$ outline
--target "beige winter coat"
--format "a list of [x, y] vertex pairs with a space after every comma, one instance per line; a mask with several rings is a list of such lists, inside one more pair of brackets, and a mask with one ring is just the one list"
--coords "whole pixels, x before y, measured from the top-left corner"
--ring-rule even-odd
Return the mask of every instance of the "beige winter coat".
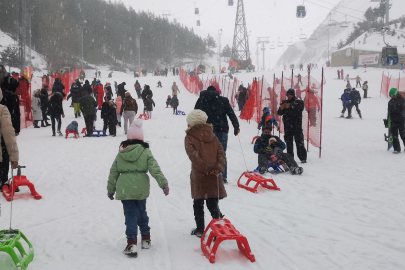
[[[10, 161], [14, 162], [19, 160], [19, 153], [16, 140], [15, 131], [12, 125], [11, 121], [11, 117], [9, 111], [6, 106], [2, 105], [0, 105], [0, 133], [1, 135], [4, 139], [6, 146], [10, 159]], [[2, 99], [2, 92], [0, 89], [0, 102]], [[0, 154], [0, 162], [2, 162], [2, 157]]]
[[178, 87], [175, 83], [172, 87], [172, 96], [177, 95], [177, 93], [181, 93], [180, 92]]

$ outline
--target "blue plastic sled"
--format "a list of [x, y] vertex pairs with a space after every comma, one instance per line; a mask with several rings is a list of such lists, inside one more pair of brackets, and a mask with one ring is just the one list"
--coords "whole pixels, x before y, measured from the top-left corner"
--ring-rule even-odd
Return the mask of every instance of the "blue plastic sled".
[[184, 111], [177, 111], [176, 115], [186, 115]]
[[[275, 163], [270, 163], [268, 166], [268, 172], [273, 173], [284, 173], [285, 171], [281, 168], [279, 164]], [[255, 173], [259, 173], [259, 167], [257, 167], [254, 171]], [[269, 171], [270, 168], [274, 169], [271, 171]]]
[[[102, 130], [93, 130], [93, 132], [92, 136], [95, 137], [107, 136], [106, 131]], [[100, 134], [101, 132], [101, 136]], [[96, 133], [98, 134], [95, 134]]]

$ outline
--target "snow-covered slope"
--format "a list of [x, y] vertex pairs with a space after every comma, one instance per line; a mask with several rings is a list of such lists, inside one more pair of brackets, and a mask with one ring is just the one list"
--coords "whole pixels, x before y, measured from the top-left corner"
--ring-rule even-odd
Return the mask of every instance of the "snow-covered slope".
[[[42, 72], [46, 72], [47, 67], [46, 65], [46, 61], [44, 60], [44, 56], [38, 53], [34, 50], [32, 50], [31, 53], [31, 57], [32, 65], [34, 68], [34, 76], [38, 76], [42, 75]], [[18, 47], [18, 42], [15, 40], [8, 34], [4, 32], [0, 31], [0, 52], [4, 51], [8, 46]], [[11, 71], [21, 72], [20, 71], [17, 67], [11, 67]], [[28, 63], [29, 61], [28, 56], [28, 52], [29, 48], [27, 46], [26, 48], [26, 58]], [[10, 67], [6, 67], [8, 72]]]
[[[302, 165], [305, 170], [302, 176], [294, 176], [289, 173], [265, 176], [273, 178], [281, 190], [272, 191], [259, 188], [259, 194], [254, 194], [237, 187], [237, 180], [243, 171], [257, 167], [257, 155], [253, 153], [252, 138], [257, 135], [257, 125], [240, 120], [241, 134], [237, 138], [230, 131], [228, 145], [228, 197], [220, 201], [220, 209], [248, 240], [257, 262], [251, 263], [238, 250], [235, 241], [225, 241], [220, 244], [215, 264], [210, 264], [201, 251], [200, 239], [190, 235], [190, 230], [195, 226], [190, 191], [190, 162], [184, 150], [184, 131], [187, 127], [185, 116], [177, 116], [164, 106], [167, 95], [171, 94], [170, 86], [175, 80], [180, 86], [180, 111], [190, 112], [198, 97], [187, 92], [177, 77], [141, 77], [138, 82], [151, 85], [156, 103], [152, 119], [143, 123], [145, 138], [169, 182], [170, 193], [167, 197], [151, 178], [151, 194], [147, 201], [147, 209], [150, 220], [152, 247], [148, 250], [140, 250], [138, 259], [128, 258], [121, 253], [126, 244], [124, 217], [121, 203], [107, 199], [106, 183], [110, 168], [118, 151], [119, 143], [126, 138], [123, 128], [118, 128], [117, 137], [67, 139], [51, 136], [51, 127], [23, 129], [18, 139], [21, 164], [27, 166], [25, 173], [44, 199], [37, 201], [32, 199], [27, 188], [22, 187], [13, 204], [13, 228], [21, 229], [35, 247], [35, 257], [28, 270], [72, 270], [148, 269], [153, 270], [257, 269], [302, 270], [326, 269], [330, 270], [351, 269], [361, 270], [378, 269], [401, 270], [405, 268], [404, 254], [405, 250], [404, 169], [403, 165], [404, 154], [396, 155], [386, 151], [386, 144], [383, 140], [384, 129], [382, 120], [386, 115], [387, 99], [378, 97], [382, 69], [373, 69], [359, 75], [370, 84], [369, 98], [361, 102], [363, 121], [355, 114], [352, 120], [338, 118], [341, 108], [340, 96], [346, 82], [335, 80], [336, 68], [329, 68], [325, 73], [323, 144], [322, 158], [318, 158], [318, 150], [310, 146], [307, 164]], [[107, 78], [108, 70], [102, 69], [102, 83], [109, 81], [126, 82], [128, 91], [135, 96], [133, 85], [136, 79], [130, 74], [114, 72], [113, 78]], [[8, 229], [10, 218], [10, 203], [0, 196], [1, 210], [0, 229]], [[66, 116], [63, 120], [62, 131], [73, 120], [79, 121], [79, 130], [84, 127], [83, 118], [75, 119], [70, 102], [63, 102]], [[15, 270], [12, 261], [6, 253], [0, 253], [0, 270]], [[272, 73], [258, 73], [237, 74], [245, 83], [263, 75], [271, 82]], [[311, 74], [320, 80], [320, 69]], [[210, 221], [210, 215], [205, 208], [206, 224]], [[163, 88], [155, 88], [158, 80], [162, 81]], [[103, 128], [100, 119], [95, 123], [98, 129]], [[86, 74], [93, 74], [93, 70], [86, 70]], [[141, 109], [143, 101], [138, 100]]]
[[[296, 43], [289, 47], [277, 62], [276, 67], [280, 67], [294, 63], [297, 64], [319, 63], [324, 64], [328, 59], [328, 54], [330, 59], [333, 52], [337, 51], [337, 45], [341, 40], [345, 42], [349, 35], [353, 30], [356, 23], [364, 19], [364, 13], [369, 7], [376, 8], [380, 3], [373, 3], [368, 0], [342, 0], [329, 14], [327, 18], [323, 21], [310, 37], [305, 40]], [[390, 13], [390, 20], [397, 19], [405, 14], [405, 7], [400, 0], [394, 0]], [[374, 51], [380, 51], [383, 44], [381, 35], [378, 41], [377, 37], [369, 42], [366, 47]], [[336, 26], [330, 26], [330, 21], [336, 22]], [[359, 39], [358, 39], [355, 47], [361, 49], [358, 45]], [[348, 27], [342, 27], [342, 25], [348, 25]], [[404, 39], [401, 39], [401, 47]], [[399, 42], [392, 42], [393, 45]], [[363, 41], [363, 35], [360, 40]]]

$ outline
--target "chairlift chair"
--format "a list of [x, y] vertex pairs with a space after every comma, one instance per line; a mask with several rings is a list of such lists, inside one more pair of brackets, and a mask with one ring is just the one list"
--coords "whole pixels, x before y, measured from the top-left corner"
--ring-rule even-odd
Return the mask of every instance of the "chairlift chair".
[[280, 47], [284, 47], [284, 46], [283, 42], [280, 41], [280, 37], [278, 40], [277, 46]]
[[200, 26], [200, 20], [197, 20], [197, 26]]
[[302, 40], [304, 40], [308, 37], [305, 36], [307, 35], [302, 33], [302, 28], [301, 31], [299, 38]]
[[305, 18], [306, 16], [306, 9], [304, 5], [299, 5], [301, 6], [297, 6], [297, 12], [296, 14], [297, 18]]
[[270, 43], [270, 49], [275, 49], [274, 41], [273, 40], [271, 45]]
[[387, 46], [382, 48], [382, 63], [384, 66], [389, 65], [397, 65], [398, 63], [398, 54], [397, 47]]
[[346, 18], [345, 23], [344, 21], [341, 25], [342, 28], [347, 28], [349, 25], [347, 19], [347, 15], [345, 16]]
[[195, 15], [199, 15], [199, 8], [195, 8]]
[[228, 0], [228, 6], [233, 6], [234, 5], [234, 1], [232, 0]]

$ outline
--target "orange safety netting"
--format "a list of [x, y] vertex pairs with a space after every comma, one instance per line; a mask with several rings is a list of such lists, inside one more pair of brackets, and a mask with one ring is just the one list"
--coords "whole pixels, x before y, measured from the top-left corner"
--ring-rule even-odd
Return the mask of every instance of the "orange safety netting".
[[392, 76], [388, 76], [383, 73], [381, 87], [381, 91], [380, 89], [381, 94], [388, 98], [389, 96], [389, 92], [391, 88], [395, 88], [399, 91], [401, 95], [405, 97], [405, 77], [402, 77], [401, 79], [401, 74], [399, 74], [399, 78], [392, 78]]

